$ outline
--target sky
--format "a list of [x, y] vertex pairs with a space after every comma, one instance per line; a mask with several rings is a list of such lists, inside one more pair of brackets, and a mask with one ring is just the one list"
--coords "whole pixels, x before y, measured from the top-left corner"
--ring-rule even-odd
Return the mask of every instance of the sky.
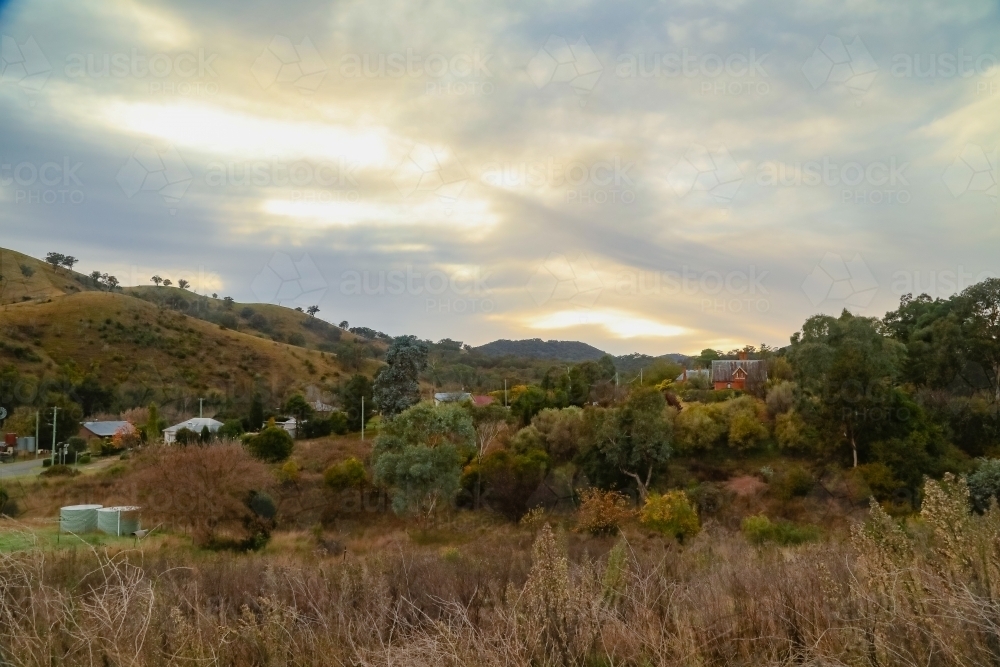
[[946, 297], [1000, 271], [997, 146], [1000, 139], [1000, 25], [996, 3], [919, 1], [471, 2], [373, 0], [338, 2], [40, 0], [0, 3], [0, 245], [38, 257], [57, 251], [80, 258], [77, 270], [111, 272], [125, 285], [149, 284], [151, 275], [188, 280], [199, 293], [304, 307], [316, 304], [325, 320], [435, 340], [447, 337], [475, 345], [501, 338], [581, 340], [615, 354], [723, 351], [749, 344], [784, 345], [807, 317], [820, 313], [883, 316], [907, 293]]

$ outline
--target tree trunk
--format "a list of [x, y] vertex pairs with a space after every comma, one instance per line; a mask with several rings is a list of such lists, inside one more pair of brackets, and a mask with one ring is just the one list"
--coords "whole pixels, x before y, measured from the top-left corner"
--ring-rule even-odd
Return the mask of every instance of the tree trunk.
[[638, 474], [622, 469], [620, 470], [626, 475], [631, 477], [636, 481], [638, 490], [640, 497], [640, 502], [644, 504], [648, 495], [648, 487], [650, 482], [653, 469], [652, 464], [648, 469], [645, 482], [644, 483]]

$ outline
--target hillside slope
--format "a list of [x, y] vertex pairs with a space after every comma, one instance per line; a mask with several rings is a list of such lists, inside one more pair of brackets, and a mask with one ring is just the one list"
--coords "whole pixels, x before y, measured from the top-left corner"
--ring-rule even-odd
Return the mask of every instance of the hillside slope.
[[508, 356], [576, 362], [600, 359], [605, 353], [597, 348], [585, 343], [577, 341], [563, 341], [553, 340], [545, 341], [537, 339], [515, 340], [500, 339], [472, 349], [491, 357], [501, 357]]
[[95, 290], [96, 287], [91, 279], [79, 273], [62, 268], [55, 268], [45, 262], [12, 250], [0, 248], [0, 305], [36, 300], [41, 300], [78, 292]]
[[[197, 398], [204, 397], [212, 408], [247, 404], [254, 393], [260, 394], [268, 405], [274, 405], [295, 390], [307, 390], [314, 395], [330, 394], [348, 371], [341, 366], [335, 354], [289, 345], [208, 322], [127, 294], [92, 291], [58, 294], [59, 287], [50, 287], [51, 298], [41, 301], [28, 301], [0, 306], [0, 368], [15, 368], [20, 377], [21, 403], [41, 384], [43, 388], [78, 381], [88, 374], [113, 391], [115, 410], [154, 402], [188, 413], [197, 406]], [[294, 316], [309, 317], [291, 310]]]

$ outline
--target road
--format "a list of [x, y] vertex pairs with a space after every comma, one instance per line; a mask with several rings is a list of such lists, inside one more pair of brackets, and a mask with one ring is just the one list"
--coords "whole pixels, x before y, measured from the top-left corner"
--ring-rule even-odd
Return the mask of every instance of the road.
[[37, 468], [41, 469], [43, 458], [17, 461], [12, 463], [6, 463], [0, 464], [0, 479], [3, 479], [31, 474]]

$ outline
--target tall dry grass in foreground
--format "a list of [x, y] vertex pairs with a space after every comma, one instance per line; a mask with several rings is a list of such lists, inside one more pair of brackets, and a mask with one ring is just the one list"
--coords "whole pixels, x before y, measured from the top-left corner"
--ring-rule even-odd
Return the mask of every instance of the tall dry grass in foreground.
[[554, 665], [984, 665], [1000, 663], [1000, 512], [995, 508], [982, 517], [968, 515], [965, 483], [949, 478], [942, 483], [928, 482], [923, 516], [905, 532], [876, 506], [868, 525], [855, 531], [850, 543], [829, 543], [786, 550], [752, 548], [738, 535], [704, 534], [682, 549], [655, 556], [621, 541], [603, 558], [568, 558], [560, 536], [544, 526], [529, 550], [516, 548], [508, 536], [443, 553], [408, 545], [359, 561], [292, 561], [285, 557], [220, 555], [192, 558], [125, 554], [21, 552], [0, 557], [0, 644], [5, 662], [16, 665], [267, 665], [383, 665], [387, 666]]

